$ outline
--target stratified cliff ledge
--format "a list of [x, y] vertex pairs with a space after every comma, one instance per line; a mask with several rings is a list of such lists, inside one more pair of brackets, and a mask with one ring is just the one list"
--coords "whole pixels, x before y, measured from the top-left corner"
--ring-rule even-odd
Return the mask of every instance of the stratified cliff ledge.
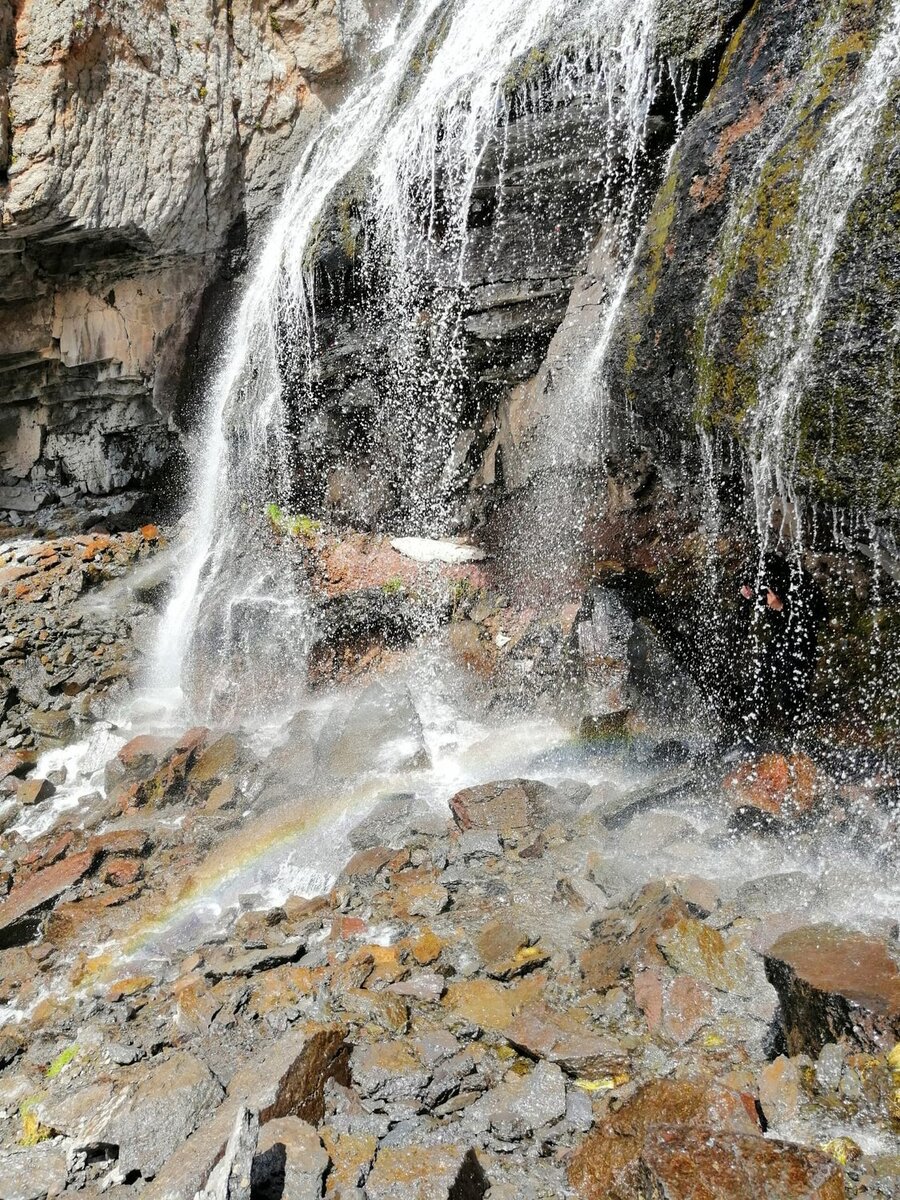
[[118, 494], [112, 504], [126, 507], [169, 456], [176, 442], [170, 419], [185, 354], [205, 289], [218, 274], [226, 247], [265, 221], [310, 130], [348, 77], [352, 46], [369, 21], [361, 0], [285, 0], [264, 5], [248, 0], [9, 0], [0, 6], [0, 510], [34, 511], [47, 500]]

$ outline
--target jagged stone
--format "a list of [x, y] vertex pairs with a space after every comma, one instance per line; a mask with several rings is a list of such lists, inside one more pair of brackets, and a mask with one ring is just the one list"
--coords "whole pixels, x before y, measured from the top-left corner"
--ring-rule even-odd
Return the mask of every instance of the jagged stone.
[[54, 786], [50, 781], [40, 778], [32, 778], [17, 782], [15, 795], [18, 802], [25, 807], [37, 804], [53, 796], [56, 790]]
[[104, 1144], [118, 1146], [118, 1164], [124, 1175], [137, 1171], [146, 1178], [154, 1176], [200, 1123], [215, 1111], [224, 1093], [209, 1071], [193, 1054], [181, 1052], [174, 1054], [158, 1065], [129, 1068], [108, 1082], [97, 1083], [57, 1101], [50, 1098], [39, 1103], [35, 1111], [44, 1125], [63, 1134], [75, 1148], [84, 1148]]
[[6, 944], [14, 944], [19, 937], [29, 939], [34, 932], [28, 924], [29, 920], [88, 874], [95, 864], [97, 854], [89, 849], [80, 853], [71, 855], [33, 875], [12, 889], [8, 896], [0, 905], [0, 941]]
[[610, 1037], [598, 1035], [571, 1017], [554, 1012], [541, 1003], [521, 1012], [503, 1032], [510, 1044], [529, 1056], [557, 1064], [570, 1074], [591, 1079], [619, 1075], [628, 1064], [628, 1055], [623, 1046]]
[[[638, 1174], [638, 1194], [648, 1194], [666, 1200], [757, 1200], [762, 1196], [777, 1196], [781, 1200], [843, 1200], [846, 1194], [841, 1170], [838, 1164], [819, 1152], [783, 1142], [744, 1135], [713, 1133], [699, 1136], [699, 1129], [659, 1130], [642, 1152]], [[597, 1193], [583, 1192], [588, 1198]]]
[[45, 1200], [60, 1195], [65, 1189], [68, 1176], [68, 1166], [65, 1151], [57, 1145], [38, 1145], [9, 1151], [0, 1151], [0, 1194], [7, 1200]]
[[656, 940], [680, 921], [692, 919], [682, 898], [661, 882], [648, 885], [622, 909], [610, 912], [594, 925], [592, 945], [582, 954], [581, 967], [588, 986], [599, 991], [615, 986], [625, 974], [632, 974], [648, 964], [664, 962]]
[[900, 1039], [900, 967], [897, 953], [880, 938], [826, 924], [795, 929], [779, 938], [765, 954], [765, 972], [778, 993], [781, 1006], [781, 1017], [789, 1053], [817, 1055], [827, 1043], [846, 1039], [874, 1053]]
[[252, 1170], [252, 1190], [255, 1200], [318, 1200], [322, 1193], [323, 1179], [331, 1160], [313, 1126], [295, 1117], [283, 1117], [271, 1121], [262, 1128]]
[[548, 785], [537, 781], [523, 780], [511, 780], [487, 784], [461, 791], [450, 799], [450, 807], [457, 825], [464, 831], [476, 829], [494, 831], [502, 836], [535, 831], [552, 820], [555, 791]]
[[587, 1200], [631, 1200], [640, 1193], [641, 1161], [645, 1149], [651, 1147], [658, 1131], [670, 1131], [684, 1128], [695, 1138], [697, 1129], [708, 1129], [714, 1132], [758, 1137], [761, 1132], [752, 1098], [723, 1088], [684, 1081], [659, 1080], [644, 1086], [615, 1112], [610, 1114], [576, 1150], [569, 1168], [569, 1179], [577, 1194]]
[[439, 1146], [384, 1147], [379, 1151], [373, 1169], [366, 1182], [366, 1196], [373, 1200], [482, 1200], [488, 1189], [488, 1181], [474, 1153], [463, 1146], [450, 1144]]
[[252, 1106], [259, 1114], [261, 1124], [283, 1117], [294, 1116], [313, 1122], [321, 1121], [324, 1111], [324, 1090], [327, 1079], [349, 1082], [348, 1053], [340, 1026], [311, 1026], [286, 1034], [256, 1061], [242, 1066], [231, 1078], [224, 1102], [210, 1121], [200, 1127], [178, 1148], [143, 1194], [146, 1200], [194, 1200], [195, 1193], [205, 1186], [229, 1139], [239, 1108]]
[[251, 1179], [259, 1132], [259, 1117], [255, 1112], [241, 1108], [237, 1114], [231, 1135], [226, 1145], [222, 1159], [216, 1164], [204, 1189], [199, 1195], [199, 1200], [251, 1200]]
[[559, 1120], [566, 1112], [567, 1099], [563, 1072], [557, 1064], [542, 1060], [526, 1075], [510, 1073], [500, 1086], [496, 1087], [472, 1104], [465, 1114], [465, 1125], [477, 1131], [492, 1129], [502, 1140], [516, 1140]]

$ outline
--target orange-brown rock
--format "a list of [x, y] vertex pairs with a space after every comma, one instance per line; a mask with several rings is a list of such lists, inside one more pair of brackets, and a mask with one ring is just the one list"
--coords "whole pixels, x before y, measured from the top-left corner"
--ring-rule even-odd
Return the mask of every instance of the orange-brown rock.
[[13, 776], [24, 775], [34, 764], [36, 760], [36, 752], [29, 750], [12, 750], [0, 756], [0, 781]]
[[355, 1189], [363, 1182], [376, 1152], [377, 1140], [373, 1135], [368, 1134], [336, 1133], [326, 1126], [321, 1132], [323, 1142], [331, 1160], [332, 1166], [326, 1179], [326, 1195], [340, 1193], [342, 1189]]
[[684, 1127], [693, 1133], [699, 1128], [754, 1137], [761, 1134], [753, 1098], [724, 1088], [685, 1081], [658, 1080], [644, 1086], [616, 1112], [610, 1114], [577, 1149], [570, 1163], [569, 1178], [578, 1195], [588, 1200], [631, 1200], [641, 1195], [642, 1155], [653, 1143], [656, 1133]]
[[581, 957], [581, 967], [587, 985], [596, 991], [603, 991], [618, 984], [623, 976], [632, 975], [649, 965], [663, 966], [664, 960], [656, 940], [680, 921], [691, 919], [686, 905], [677, 893], [659, 881], [647, 885], [627, 906], [604, 917], [594, 927], [593, 942]]
[[395, 851], [386, 847], [376, 846], [358, 851], [347, 864], [343, 873], [347, 879], [365, 881], [374, 879], [378, 874], [394, 857]]
[[790, 931], [780, 936], [765, 954], [766, 975], [778, 992], [787, 1047], [791, 1054], [808, 1053], [816, 1056], [826, 1043], [844, 1039], [855, 1043], [863, 1049], [876, 1052], [900, 1040], [900, 955], [881, 938], [827, 924], [820, 924]]
[[120, 749], [116, 758], [122, 769], [134, 778], [139, 778], [152, 771], [161, 763], [171, 745], [171, 740], [158, 735], [143, 734], [133, 738]]
[[115, 856], [108, 859], [103, 869], [103, 878], [105, 882], [114, 887], [123, 887], [135, 883], [141, 876], [143, 872], [143, 865], [140, 859]]
[[[199, 786], [209, 784], [233, 768], [237, 761], [239, 753], [239, 746], [231, 734], [223, 736], [210, 744], [199, 754], [189, 772], [189, 779], [192, 785]], [[194, 751], [187, 751], [191, 756]]]
[[457, 1196], [466, 1200], [477, 1200], [487, 1194], [488, 1181], [473, 1151], [459, 1145], [385, 1147], [379, 1151], [374, 1167], [366, 1182], [366, 1195], [372, 1200], [449, 1200]]
[[86, 849], [97, 855], [136, 856], [142, 856], [150, 847], [150, 836], [145, 830], [137, 829], [116, 829], [106, 831], [91, 837], [87, 844]]
[[440, 956], [444, 947], [444, 941], [431, 930], [425, 932], [410, 945], [410, 952], [415, 960], [419, 965], [429, 965], [435, 962]]
[[624, 1047], [609, 1037], [596, 1034], [570, 1014], [554, 1012], [542, 1003], [524, 1008], [504, 1031], [506, 1038], [515, 1048], [532, 1057], [555, 1063], [571, 1074], [588, 1079], [617, 1075], [627, 1067], [628, 1057]]
[[41, 778], [32, 778], [17, 782], [15, 794], [18, 801], [24, 806], [32, 806], [52, 797], [56, 789], [48, 780]]
[[494, 978], [507, 980], [528, 972], [546, 963], [550, 956], [549, 951], [539, 945], [540, 938], [530, 931], [522, 913], [508, 913], [488, 923], [476, 937], [476, 945], [488, 975]]
[[640, 1194], [671, 1200], [759, 1200], [764, 1197], [776, 1197], [780, 1200], [844, 1200], [845, 1191], [842, 1171], [836, 1162], [817, 1151], [775, 1140], [733, 1133], [724, 1134], [682, 1128], [671, 1130], [660, 1130], [642, 1153], [638, 1175]]
[[484, 1030], [499, 1033], [509, 1028], [514, 1018], [522, 1009], [539, 999], [546, 984], [546, 977], [538, 973], [512, 986], [505, 986], [489, 980], [475, 979], [450, 983], [442, 1003], [457, 1015]]
[[0, 937], [9, 935], [24, 918], [31, 916], [49, 904], [87, 875], [95, 863], [96, 855], [93, 851], [88, 850], [71, 855], [31, 876], [21, 884], [13, 888], [8, 896], [0, 905]]
[[486, 784], [462, 790], [451, 798], [450, 805], [455, 822], [461, 830], [488, 829], [500, 832], [519, 833], [536, 830], [549, 821], [552, 814], [551, 803], [554, 790], [542, 782], [528, 780], [511, 780]]
[[772, 753], [763, 756], [757, 761], [741, 765], [725, 779], [724, 785], [732, 805], [738, 809], [747, 808], [778, 817], [789, 818], [807, 814], [814, 806], [817, 795], [818, 774], [814, 763], [805, 754], [797, 753], [788, 756]]
[[51, 913], [46, 921], [45, 936], [48, 941], [60, 946], [76, 941], [83, 945], [90, 938], [102, 940], [110, 933], [110, 910], [124, 905], [139, 896], [140, 888], [133, 885], [107, 889], [96, 895], [69, 902], [60, 903]]

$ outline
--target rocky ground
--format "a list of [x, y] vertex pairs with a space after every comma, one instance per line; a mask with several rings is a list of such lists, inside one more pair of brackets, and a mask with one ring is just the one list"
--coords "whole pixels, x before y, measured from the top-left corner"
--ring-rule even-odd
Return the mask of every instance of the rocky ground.
[[[210, 924], [200, 920], [212, 880], [240, 878], [240, 854], [276, 840], [281, 820], [299, 821], [369, 767], [372, 748], [410, 730], [409, 704], [384, 701], [377, 678], [322, 732], [298, 717], [272, 751], [239, 732], [200, 728], [118, 742], [95, 793], [62, 811], [24, 743], [4, 755], [0, 947], [0, 1197], [27, 1200], [57, 1195], [207, 1199], [584, 1197], [588, 1200], [742, 1200], [897, 1196], [900, 1173], [900, 961], [897, 924], [867, 920], [861, 929], [821, 919], [822, 881], [811, 871], [753, 872], [760, 853], [788, 837], [815, 850], [837, 829], [848, 854], [862, 845], [880, 871], [896, 859], [896, 787], [889, 777], [843, 782], [802, 754], [721, 765], [657, 743], [658, 764], [645, 787], [592, 786], [570, 778], [497, 780], [423, 804], [411, 794], [384, 796], [349, 825], [343, 871], [320, 895], [286, 895], [276, 904], [248, 890]], [[497, 684], [501, 708], [521, 696], [512, 683], [570, 670], [583, 613], [517, 614], [474, 564], [435, 568], [428, 578], [448, 584], [441, 612], [458, 659]], [[432, 614], [436, 606], [403, 554], [388, 542], [306, 530], [300, 549], [325, 615], [351, 604], [368, 615], [369, 665], [386, 679], [418, 625], [408, 611]], [[698, 844], [678, 799], [705, 780], [720, 817], [712, 847], [747, 846], [748, 880], [742, 886], [682, 869], [636, 880], [629, 861], [658, 847]], [[160, 538], [147, 530], [94, 545], [81, 538], [34, 548], [12, 563], [34, 601], [42, 576], [91, 583], [95, 566], [109, 574], [152, 553]], [[583, 731], [596, 756], [638, 754], [641, 717], [621, 711], [612, 722], [593, 717]], [[314, 663], [314, 683], [346, 679], [354, 657], [348, 645], [331, 640]], [[76, 713], [83, 735], [92, 718], [88, 707]], [[393, 617], [408, 614], [402, 638]]]
[[72, 736], [77, 718], [91, 719], [130, 675], [135, 656], [131, 636], [133, 620], [145, 610], [136, 596], [126, 605], [90, 603], [100, 585], [123, 577], [138, 564], [145, 562], [166, 543], [155, 525], [147, 525], [138, 531], [116, 535], [93, 533], [42, 540], [26, 537], [0, 544], [0, 610], [4, 631], [0, 641], [0, 743], [9, 750], [63, 742]]

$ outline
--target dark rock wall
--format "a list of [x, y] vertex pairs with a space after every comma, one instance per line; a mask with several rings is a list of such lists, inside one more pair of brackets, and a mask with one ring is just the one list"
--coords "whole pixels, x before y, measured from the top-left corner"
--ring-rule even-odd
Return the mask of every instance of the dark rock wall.
[[[662, 440], [695, 439], [698, 425], [746, 443], [752, 412], [795, 342], [797, 331], [781, 313], [793, 242], [802, 235], [801, 206], [808, 171], [835, 115], [859, 87], [876, 38], [891, 19], [893, 4], [876, 0], [827, 6], [780, 2], [755, 4], [730, 46], [713, 93], [683, 137], [650, 216], [638, 267], [619, 328], [612, 366], [619, 390]], [[826, 293], [812, 352], [796, 384], [797, 481], [807, 497], [895, 518], [898, 512], [897, 438], [900, 433], [900, 390], [898, 386], [898, 188], [900, 184], [900, 77], [895, 72], [860, 189], [841, 227], [829, 267]]]
[[[367, 179], [357, 177], [337, 199], [329, 228], [323, 231], [317, 258], [319, 345], [310, 383], [301, 375], [290, 394], [295, 426], [296, 506], [364, 525], [467, 526], [483, 519], [497, 476], [495, 454], [507, 395], [538, 372], [586, 268], [592, 247], [604, 230], [627, 243], [636, 238], [682, 124], [699, 108], [715, 76], [720, 56], [746, 5], [735, 0], [725, 5], [700, 5], [689, 14], [661, 4], [657, 46], [659, 85], [636, 164], [625, 163], [622, 134], [609, 128], [606, 97], [589, 68], [569, 93], [541, 87], [566, 49], [564, 27], [555, 46], [536, 48], [511, 75], [507, 109], [481, 162], [470, 208], [464, 252], [440, 227], [421, 234], [420, 293], [401, 316], [407, 344], [406, 360], [399, 368], [391, 350], [398, 337], [398, 317], [381, 303], [390, 286], [392, 262], [380, 260], [376, 234], [367, 223]], [[617, 265], [606, 262], [603, 286], [608, 290]], [[634, 208], [630, 226], [618, 216], [625, 204]], [[460, 282], [453, 281], [459, 259], [465, 264]], [[422, 492], [434, 489], [423, 506]]]

